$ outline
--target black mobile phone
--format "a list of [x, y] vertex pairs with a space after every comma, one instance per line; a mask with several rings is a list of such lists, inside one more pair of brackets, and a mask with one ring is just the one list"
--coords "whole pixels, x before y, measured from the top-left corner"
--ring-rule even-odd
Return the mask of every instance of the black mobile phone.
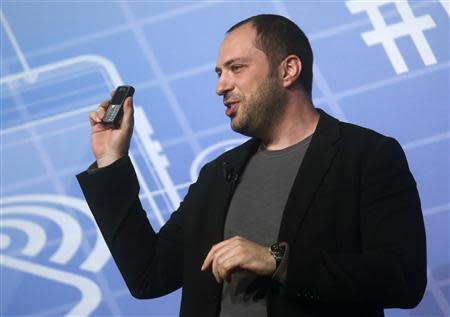
[[135, 91], [133, 87], [128, 85], [118, 86], [112, 98], [109, 106], [102, 121], [102, 124], [107, 127], [115, 128], [119, 128], [123, 115], [123, 107], [126, 97], [132, 97]]

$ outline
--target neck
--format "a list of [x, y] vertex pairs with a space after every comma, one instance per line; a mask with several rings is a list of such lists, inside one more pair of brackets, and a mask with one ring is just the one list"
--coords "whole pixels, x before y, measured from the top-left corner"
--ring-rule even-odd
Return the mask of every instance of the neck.
[[264, 145], [268, 150], [278, 150], [286, 148], [295, 144], [301, 141], [314, 133], [320, 116], [313, 106], [309, 99], [300, 93], [289, 95], [286, 101], [286, 105], [283, 109], [269, 133], [261, 138]]

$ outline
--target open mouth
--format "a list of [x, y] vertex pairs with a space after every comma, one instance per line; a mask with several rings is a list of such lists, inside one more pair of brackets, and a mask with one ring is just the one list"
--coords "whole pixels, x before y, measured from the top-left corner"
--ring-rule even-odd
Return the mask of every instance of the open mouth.
[[229, 117], [230, 117], [234, 116], [237, 111], [238, 108], [240, 103], [238, 102], [233, 102], [235, 103], [230, 103], [226, 105], [227, 109], [226, 108], [225, 114]]

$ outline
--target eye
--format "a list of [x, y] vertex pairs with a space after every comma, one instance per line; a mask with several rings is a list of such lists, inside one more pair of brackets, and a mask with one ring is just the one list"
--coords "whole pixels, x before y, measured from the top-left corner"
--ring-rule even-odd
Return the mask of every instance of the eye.
[[221, 72], [217, 71], [216, 73], [218, 78], [222, 77], [221, 76]]
[[234, 64], [236, 65], [233, 65], [230, 67], [233, 72], [236, 73], [241, 71], [244, 66], [245, 65], [238, 64]]

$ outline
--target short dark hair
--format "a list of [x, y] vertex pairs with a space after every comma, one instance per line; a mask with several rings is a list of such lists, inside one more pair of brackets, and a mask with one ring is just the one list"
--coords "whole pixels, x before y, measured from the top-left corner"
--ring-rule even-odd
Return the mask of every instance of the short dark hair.
[[262, 50], [267, 56], [272, 67], [277, 67], [285, 57], [291, 54], [298, 56], [302, 63], [302, 70], [296, 82], [302, 86], [307, 95], [311, 96], [312, 90], [312, 86], [313, 72], [312, 68], [313, 62], [313, 53], [308, 38], [300, 28], [293, 22], [287, 18], [279, 15], [269, 14], [261, 14], [246, 19], [234, 25], [226, 32], [227, 34], [239, 27], [250, 22], [257, 31], [255, 46]]

